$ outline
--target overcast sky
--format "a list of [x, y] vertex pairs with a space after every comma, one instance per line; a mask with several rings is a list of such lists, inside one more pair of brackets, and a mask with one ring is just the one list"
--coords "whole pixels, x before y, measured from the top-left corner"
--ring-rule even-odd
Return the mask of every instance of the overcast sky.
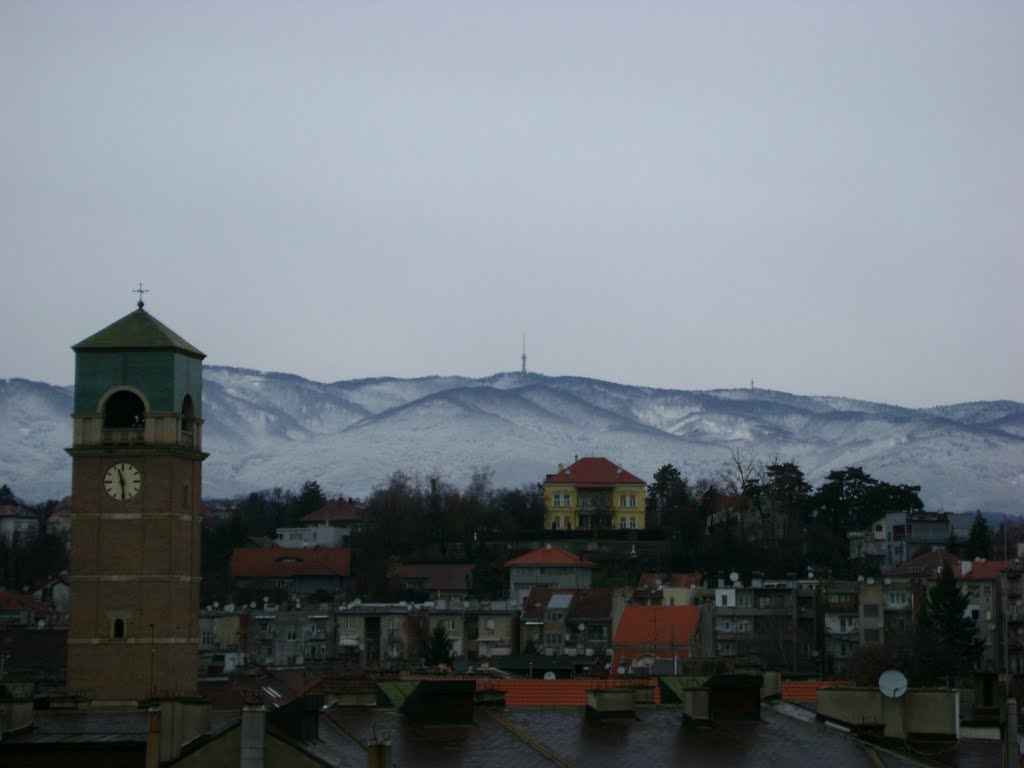
[[801, 394], [832, 394], [913, 406], [1024, 396], [1024, 3], [1018, 2], [324, 2], [5, 2], [0, 5], [0, 375], [67, 384], [74, 380], [71, 345], [135, 308], [132, 289], [144, 282], [146, 309], [208, 354], [207, 363], [289, 372], [320, 381], [380, 376], [483, 375], [519, 368], [523, 332], [531, 371], [682, 389], [759, 386]]

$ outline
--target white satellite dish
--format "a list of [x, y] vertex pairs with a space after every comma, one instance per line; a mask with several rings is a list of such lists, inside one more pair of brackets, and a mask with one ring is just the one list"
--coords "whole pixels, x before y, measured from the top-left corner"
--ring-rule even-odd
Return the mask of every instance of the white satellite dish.
[[807, 578], [810, 579], [814, 579], [814, 572], [812, 571], [808, 571]]
[[907, 690], [907, 679], [903, 673], [897, 670], [887, 670], [880, 675], [878, 682], [878, 686], [882, 694], [889, 698], [899, 698], [905, 694]]
[[546, 671], [543, 677], [544, 680], [554, 680], [557, 678], [556, 677], [555, 673], [551, 671]]
[[738, 582], [739, 577], [738, 573], [734, 571], [730, 573], [730, 580], [734, 583]]
[[862, 583], [863, 582], [865, 581], [865, 577], [863, 575], [859, 575], [857, 578], [857, 581]]

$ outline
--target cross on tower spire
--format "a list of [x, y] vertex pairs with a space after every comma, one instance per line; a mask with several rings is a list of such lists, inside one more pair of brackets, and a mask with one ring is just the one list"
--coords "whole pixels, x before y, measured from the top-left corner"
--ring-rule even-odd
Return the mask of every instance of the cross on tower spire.
[[147, 289], [143, 289], [141, 281], [138, 288], [131, 291], [139, 294], [139, 298], [137, 304], [138, 308], [141, 309], [145, 306], [142, 298], [144, 293], [148, 293], [150, 291]]

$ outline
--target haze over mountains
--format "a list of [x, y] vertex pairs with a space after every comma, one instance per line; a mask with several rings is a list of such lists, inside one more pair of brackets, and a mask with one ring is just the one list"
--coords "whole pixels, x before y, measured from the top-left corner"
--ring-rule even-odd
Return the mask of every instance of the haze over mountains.
[[[204, 370], [204, 448], [211, 454], [204, 466], [204, 497], [226, 497], [277, 486], [297, 490], [305, 479], [316, 479], [329, 495], [364, 496], [396, 470], [423, 475], [435, 473], [460, 486], [477, 468], [491, 469], [495, 486], [515, 487], [537, 482], [578, 455], [605, 455], [648, 481], [660, 465], [672, 462], [689, 479], [714, 476], [737, 447], [755, 458], [795, 460], [815, 485], [832, 469], [859, 465], [879, 480], [922, 485], [921, 496], [929, 510], [1021, 513], [1024, 494], [1024, 404], [1011, 401], [975, 402], [924, 409], [910, 409], [837, 397], [808, 397], [761, 389], [682, 391], [631, 386], [581, 378], [503, 372], [483, 379], [438, 376], [415, 379], [366, 379], [323, 384], [292, 375], [207, 365]], [[71, 442], [72, 389], [21, 379], [0, 380], [0, 480], [26, 501], [66, 496], [70, 491], [70, 460], [64, 450]]]

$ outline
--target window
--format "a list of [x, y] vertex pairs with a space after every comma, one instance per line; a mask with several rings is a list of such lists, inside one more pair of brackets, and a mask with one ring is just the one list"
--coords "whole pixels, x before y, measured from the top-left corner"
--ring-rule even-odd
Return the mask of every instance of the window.
[[563, 502], [562, 506], [567, 507], [571, 506], [570, 501], [571, 498], [569, 494], [565, 494], [562, 496]]
[[446, 620], [446, 626], [447, 630], [451, 631], [455, 630], [455, 620], [451, 618]]
[[202, 644], [205, 646], [210, 646], [214, 644], [214, 632], [210, 630], [204, 630], [202, 633]]
[[356, 620], [354, 616], [346, 616], [345, 618], [344, 629], [347, 631], [354, 631], [356, 628]]
[[553, 523], [552, 528], [557, 531], [560, 527], [560, 519], [557, 515], [553, 519]]
[[626, 522], [626, 518], [621, 516], [620, 521], [620, 529], [624, 529], [627, 527]]
[[630, 528], [632, 529], [636, 529], [637, 527], [637, 522], [635, 517], [630, 517]]
[[875, 643], [879, 642], [880, 638], [880, 633], [878, 629], [866, 629], [864, 633], [865, 641], [871, 643]]
[[489, 618], [485, 620], [485, 626], [488, 631], [494, 631], [496, 627], [496, 622], [494, 618]]
[[553, 497], [553, 507], [560, 507], [561, 505], [561, 495], [557, 494], [556, 493]]
[[863, 604], [863, 613], [865, 617], [879, 617], [879, 604]]
[[720, 605], [723, 606], [727, 606], [728, 602], [728, 596], [725, 594], [721, 594], [720, 597]]
[[125, 621], [121, 618], [116, 618], [113, 623], [112, 628], [112, 637], [115, 639], [121, 639], [125, 638]]
[[564, 527], [567, 531], [571, 529], [570, 519], [567, 515], [565, 518], [564, 516]]

